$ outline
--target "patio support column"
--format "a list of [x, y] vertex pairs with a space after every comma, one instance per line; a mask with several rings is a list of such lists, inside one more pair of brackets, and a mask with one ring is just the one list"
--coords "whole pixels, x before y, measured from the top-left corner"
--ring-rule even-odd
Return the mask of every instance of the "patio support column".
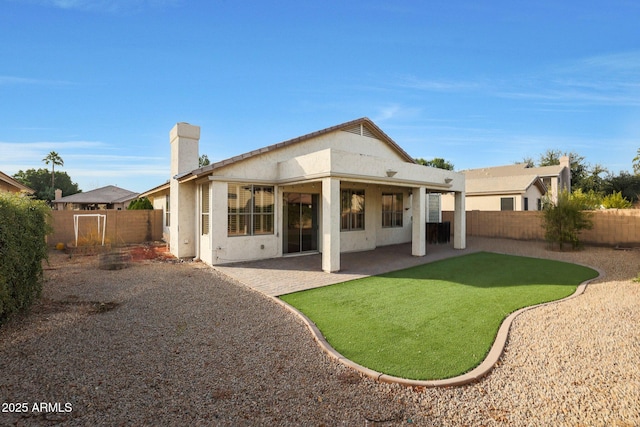
[[418, 187], [413, 189], [412, 196], [412, 216], [413, 220], [412, 227], [412, 256], [422, 256], [426, 255], [426, 187]]
[[454, 249], [466, 249], [466, 218], [465, 195], [465, 191], [460, 192], [456, 192], [455, 195], [454, 220]]
[[331, 177], [322, 179], [322, 269], [326, 272], [336, 272], [340, 270], [340, 180]]

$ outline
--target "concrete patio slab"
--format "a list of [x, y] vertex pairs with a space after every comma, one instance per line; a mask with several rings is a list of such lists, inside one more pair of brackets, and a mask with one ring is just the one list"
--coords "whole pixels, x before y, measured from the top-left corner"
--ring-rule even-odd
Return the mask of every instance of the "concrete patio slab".
[[321, 270], [321, 255], [317, 253], [305, 255], [290, 256], [265, 260], [219, 265], [214, 268], [249, 287], [270, 296], [278, 296], [290, 293], [384, 273], [427, 263], [442, 259], [474, 252], [472, 249], [458, 250], [453, 248], [453, 244], [427, 245], [427, 255], [420, 257], [411, 256], [411, 243], [376, 248], [375, 250], [341, 254], [341, 271], [334, 273], [327, 273]]

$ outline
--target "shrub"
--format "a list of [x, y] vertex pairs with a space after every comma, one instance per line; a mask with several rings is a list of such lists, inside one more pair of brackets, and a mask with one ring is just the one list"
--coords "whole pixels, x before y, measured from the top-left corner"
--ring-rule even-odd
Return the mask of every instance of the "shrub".
[[622, 196], [622, 192], [615, 192], [608, 195], [603, 198], [602, 205], [607, 209], [628, 209], [632, 207], [632, 203]]
[[10, 193], [0, 192], [0, 323], [13, 313], [28, 307], [41, 295], [43, 279], [42, 261], [48, 258], [45, 236], [51, 231], [49, 223], [50, 210], [45, 202]]
[[543, 211], [543, 220], [542, 224], [545, 229], [545, 238], [552, 246], [558, 244], [560, 250], [563, 250], [565, 244], [570, 243], [573, 249], [577, 249], [581, 245], [578, 236], [582, 230], [592, 228], [593, 224], [588, 213], [583, 211], [580, 202], [572, 198], [568, 191], [565, 190], [559, 193], [557, 203], [546, 202]]
[[572, 200], [579, 205], [582, 210], [593, 210], [600, 209], [602, 204], [602, 195], [594, 191], [595, 190], [590, 190], [586, 193], [581, 190], [583, 189], [576, 189], [571, 195]]
[[145, 197], [141, 197], [143, 198], [136, 199], [134, 200], [128, 205], [127, 210], [152, 210], [154, 209], [152, 203]]

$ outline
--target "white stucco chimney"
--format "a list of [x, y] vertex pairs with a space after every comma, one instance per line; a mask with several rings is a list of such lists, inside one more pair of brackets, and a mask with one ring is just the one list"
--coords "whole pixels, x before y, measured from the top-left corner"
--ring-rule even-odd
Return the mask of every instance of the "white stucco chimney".
[[171, 214], [170, 237], [170, 252], [178, 258], [194, 257], [196, 253], [196, 187], [193, 180], [180, 183], [177, 179], [199, 167], [199, 149], [200, 127], [184, 123], [177, 123], [170, 132], [171, 159], [170, 178], [170, 210]]
[[190, 172], [198, 168], [199, 162], [199, 149], [200, 127], [181, 122], [176, 124], [170, 132], [171, 156], [171, 179], [176, 175]]

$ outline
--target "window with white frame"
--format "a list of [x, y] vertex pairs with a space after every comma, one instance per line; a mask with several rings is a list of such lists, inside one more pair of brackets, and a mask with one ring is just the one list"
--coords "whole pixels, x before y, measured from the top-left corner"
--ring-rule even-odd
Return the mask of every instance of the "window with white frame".
[[341, 231], [364, 230], [365, 226], [364, 220], [365, 210], [365, 190], [343, 189], [341, 192]]
[[403, 227], [403, 193], [382, 193], [382, 227], [386, 228]]
[[230, 183], [228, 186], [228, 236], [240, 236], [270, 234], [274, 234], [274, 205], [275, 199], [273, 186], [269, 186], [246, 184], [234, 184]]

